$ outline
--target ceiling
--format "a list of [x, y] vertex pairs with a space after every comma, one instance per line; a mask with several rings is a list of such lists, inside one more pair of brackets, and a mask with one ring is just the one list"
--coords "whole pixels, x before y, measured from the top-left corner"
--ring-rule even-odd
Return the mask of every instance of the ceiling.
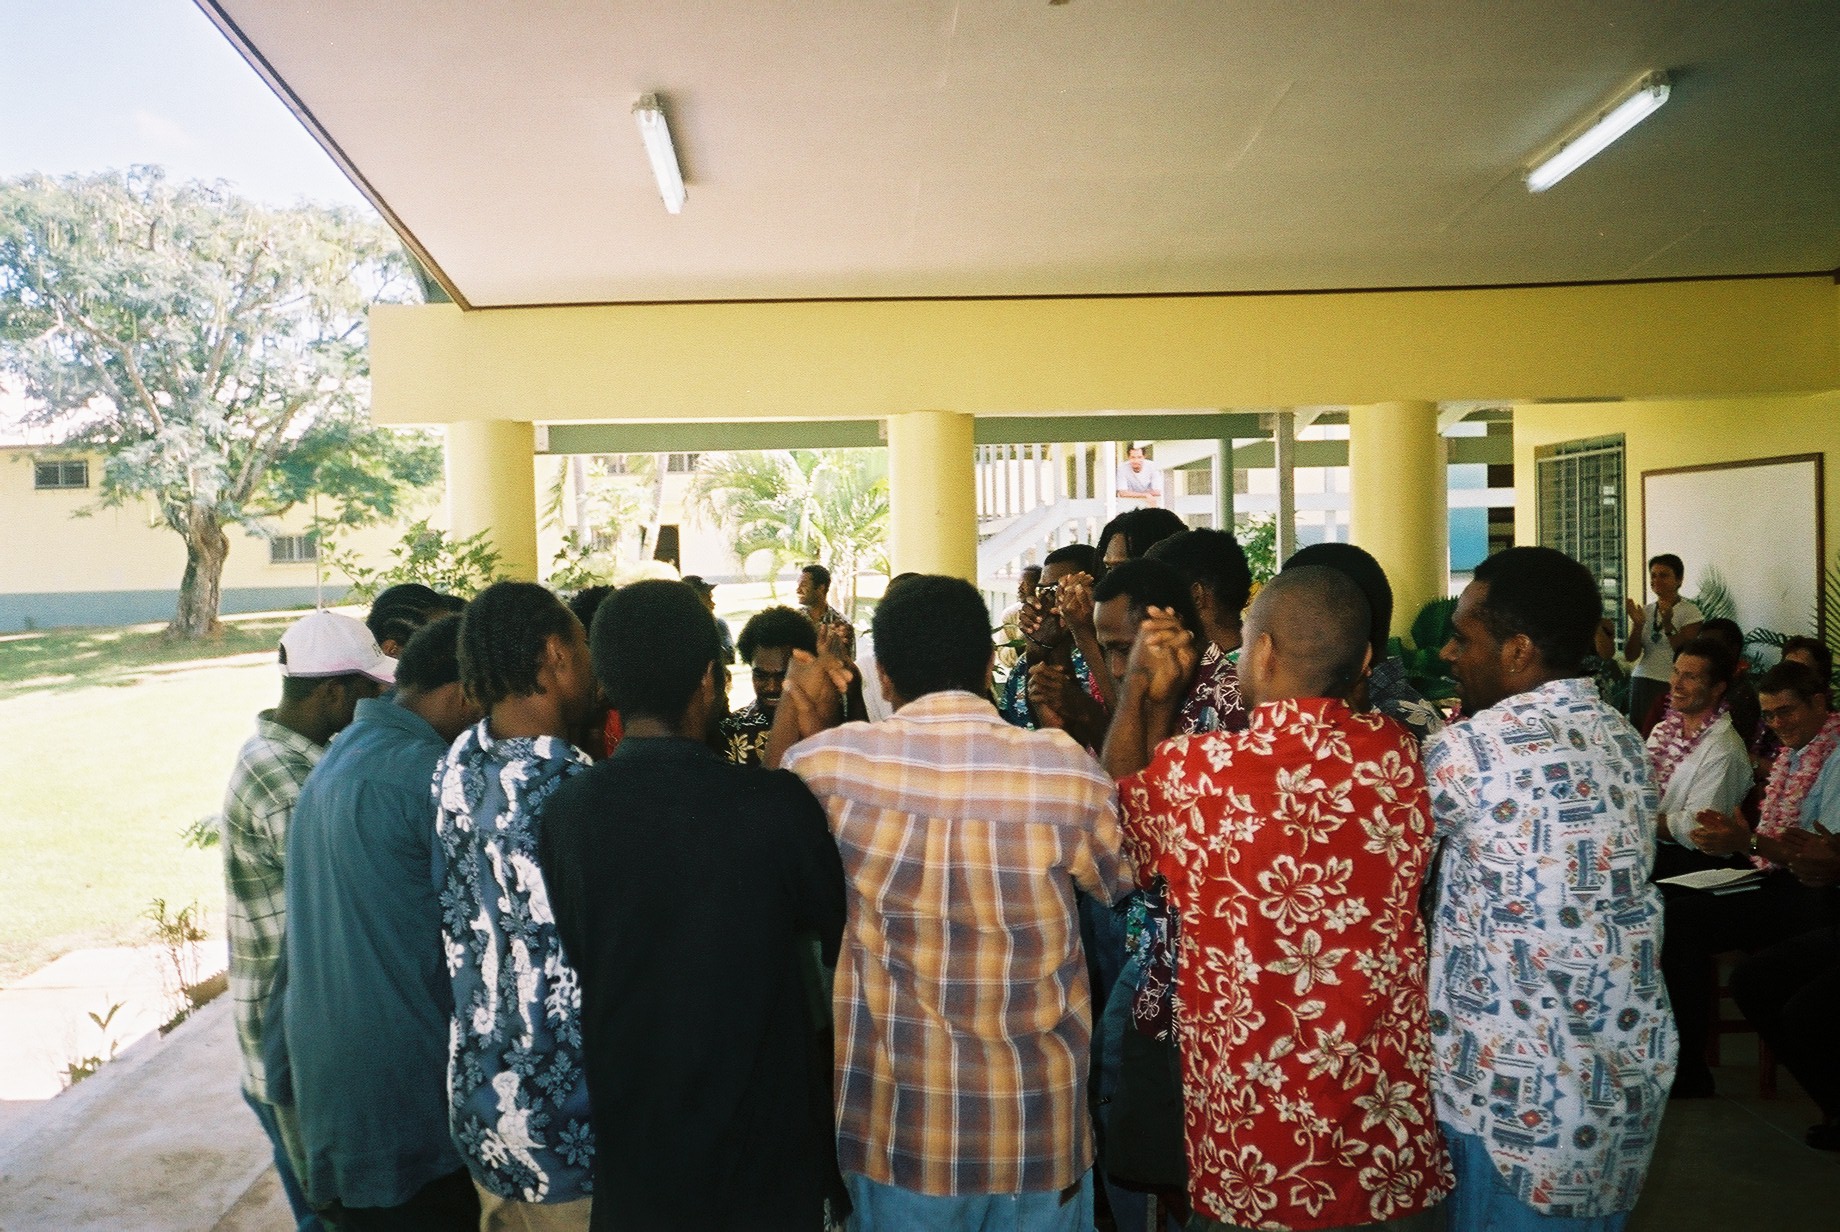
[[[689, 300], [1076, 295], [1471, 286], [1828, 271], [1840, 266], [1840, 5], [1827, 0], [1584, 0], [1483, 4], [1470, 0], [972, 0], [675, 0], [312, 0], [199, 0], [467, 307]], [[1520, 180], [1527, 165], [1649, 68], [1669, 71], [1674, 94], [1661, 111], [1552, 191], [1530, 195]], [[663, 96], [690, 192], [681, 216], [663, 211], [629, 109], [649, 91]]]

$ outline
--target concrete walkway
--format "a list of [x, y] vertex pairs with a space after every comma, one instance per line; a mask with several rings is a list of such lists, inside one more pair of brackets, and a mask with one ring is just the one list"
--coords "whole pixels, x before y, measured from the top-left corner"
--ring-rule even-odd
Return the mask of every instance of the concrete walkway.
[[[0, 1232], [284, 1232], [292, 1226], [263, 1135], [240, 1097], [237, 1054], [229, 1000], [220, 996], [164, 1038], [150, 1034], [96, 1074], [55, 1098], [13, 1103], [11, 1123], [0, 1126]], [[1727, 1065], [1719, 1070], [1720, 1098], [1670, 1104], [1643, 1198], [1629, 1224], [1630, 1232], [1831, 1232], [1840, 1202], [1840, 1155], [1811, 1151], [1799, 1139], [1817, 1112], [1785, 1072], [1779, 1099], [1761, 1100], [1750, 1047], [1731, 1043]]]
[[0, 1230], [7, 1232], [243, 1232], [289, 1229], [293, 1225], [273, 1172], [268, 1143], [240, 1096], [237, 1053], [229, 998], [218, 997], [165, 1037], [149, 1036], [92, 1077], [32, 1109], [0, 1133]]
[[[78, 1058], [106, 1057], [122, 1051], [168, 1022], [184, 1004], [166, 952], [150, 946], [74, 950], [0, 991], [0, 1106], [0, 1131], [17, 1103], [49, 1099], [65, 1088], [65, 1068]], [[186, 963], [191, 982], [202, 983], [226, 969], [225, 943], [219, 940], [192, 947]]]

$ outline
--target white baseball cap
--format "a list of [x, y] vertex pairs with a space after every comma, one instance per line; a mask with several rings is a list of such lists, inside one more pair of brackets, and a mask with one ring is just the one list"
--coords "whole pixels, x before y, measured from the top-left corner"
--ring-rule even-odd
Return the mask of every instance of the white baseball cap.
[[282, 674], [289, 677], [316, 678], [361, 674], [388, 686], [394, 683], [398, 660], [384, 654], [373, 635], [363, 623], [351, 617], [327, 611], [316, 611], [291, 625], [281, 638]]

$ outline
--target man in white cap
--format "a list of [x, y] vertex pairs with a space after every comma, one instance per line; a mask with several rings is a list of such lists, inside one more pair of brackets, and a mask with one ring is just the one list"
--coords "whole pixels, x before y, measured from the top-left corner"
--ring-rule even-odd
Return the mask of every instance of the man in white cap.
[[320, 1227], [300, 1187], [293, 1161], [300, 1151], [291, 1113], [270, 1100], [263, 1060], [263, 1025], [284, 942], [285, 902], [283, 883], [288, 824], [301, 788], [332, 736], [350, 723], [359, 700], [376, 696], [394, 681], [396, 660], [385, 656], [365, 624], [346, 616], [320, 610], [292, 624], [280, 640], [281, 704], [257, 715], [256, 730], [239, 752], [228, 787], [222, 821], [230, 989], [241, 1055], [243, 1094], [274, 1145], [276, 1167], [300, 1229]]

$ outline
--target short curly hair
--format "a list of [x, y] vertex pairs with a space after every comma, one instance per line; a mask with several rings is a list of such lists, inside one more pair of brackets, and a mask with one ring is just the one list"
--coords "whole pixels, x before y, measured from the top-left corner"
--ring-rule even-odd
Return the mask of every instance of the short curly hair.
[[595, 619], [590, 646], [593, 671], [612, 705], [629, 721], [637, 715], [676, 725], [683, 717], [706, 672], [719, 661], [720, 643], [715, 619], [693, 587], [676, 580], [645, 580], [618, 589], [602, 603]]
[[533, 695], [538, 691], [538, 676], [548, 639], [554, 635], [570, 640], [579, 621], [557, 595], [537, 583], [507, 581], [493, 584], [469, 603], [460, 620], [459, 651], [461, 677], [470, 696], [486, 710], [503, 699]]
[[437, 618], [414, 633], [399, 657], [395, 683], [399, 688], [416, 692], [427, 692], [462, 679], [458, 658], [458, 647], [463, 615], [449, 614]]
[[1580, 676], [1584, 657], [1591, 652], [1604, 609], [1596, 578], [1586, 566], [1556, 549], [1543, 546], [1516, 546], [1498, 552], [1479, 563], [1473, 573], [1473, 583], [1489, 587], [1477, 615], [1495, 640], [1504, 642], [1516, 635], [1526, 635], [1540, 655], [1545, 670], [1556, 676]]
[[1113, 536], [1123, 536], [1127, 559], [1141, 559], [1153, 545], [1188, 529], [1180, 516], [1165, 507], [1145, 507], [1128, 510], [1115, 516], [1102, 530], [1095, 546], [1101, 565], [1107, 548]]
[[994, 650], [990, 640], [990, 613], [977, 589], [963, 579], [938, 575], [917, 575], [888, 590], [874, 612], [872, 627], [877, 662], [902, 697], [910, 701], [934, 692], [957, 690], [983, 694]]
[[736, 643], [736, 650], [743, 662], [751, 664], [758, 649], [780, 647], [803, 650], [813, 654], [817, 652], [816, 628], [804, 614], [790, 607], [776, 606], [761, 611], [746, 622]]

